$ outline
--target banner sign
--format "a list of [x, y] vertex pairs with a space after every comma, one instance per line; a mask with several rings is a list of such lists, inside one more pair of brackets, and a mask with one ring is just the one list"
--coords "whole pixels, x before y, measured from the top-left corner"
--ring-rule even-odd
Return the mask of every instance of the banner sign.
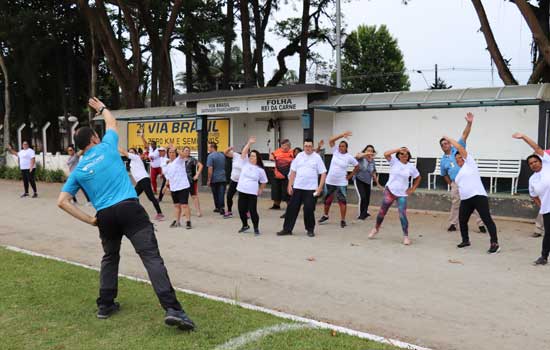
[[[198, 135], [196, 129], [196, 122], [194, 118], [192, 119], [184, 119], [169, 121], [128, 122], [128, 148], [144, 148], [144, 143], [141, 136], [144, 136], [147, 142], [156, 141], [158, 147], [166, 147], [171, 144], [179, 148], [186, 146], [190, 147], [192, 151], [198, 151]], [[229, 146], [230, 128], [230, 119], [210, 119], [208, 122], [208, 142], [214, 142], [218, 144], [218, 150], [222, 151]]]
[[229, 114], [236, 113], [257, 113], [274, 112], [297, 111], [308, 110], [307, 95], [290, 95], [288, 96], [282, 96], [232, 100], [199, 101], [197, 104], [197, 115], [204, 115]]

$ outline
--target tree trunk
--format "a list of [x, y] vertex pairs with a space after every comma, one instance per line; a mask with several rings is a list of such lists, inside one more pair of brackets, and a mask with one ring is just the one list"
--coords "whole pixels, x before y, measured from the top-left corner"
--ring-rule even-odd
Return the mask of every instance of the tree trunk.
[[263, 51], [265, 44], [265, 33], [269, 17], [270, 17], [273, 0], [268, 0], [265, 2], [264, 11], [260, 10], [259, 0], [251, 0], [253, 11], [255, 31], [255, 41], [256, 47], [254, 51], [253, 64], [253, 68], [257, 67], [257, 79], [258, 86], [263, 87], [265, 86]]
[[513, 76], [502, 55], [498, 47], [488, 20], [483, 6], [480, 0], [472, 0], [472, 3], [475, 9], [481, 25], [481, 30], [484, 35], [487, 44], [487, 48], [490, 53], [491, 57], [497, 68], [499, 76], [505, 85], [516, 85], [518, 84], [516, 80]]
[[232, 63], [232, 50], [233, 42], [235, 38], [234, 25], [234, 0], [227, 0], [227, 11], [224, 34], [224, 49], [223, 66], [222, 89], [229, 89], [233, 70]]
[[[90, 22], [90, 39], [91, 49], [90, 72], [90, 96], [97, 96], [96, 88], [97, 84], [97, 76], [99, 61], [97, 51], [97, 46], [94, 29], [92, 24]], [[89, 108], [88, 121], [90, 126], [93, 125], [93, 119], [95, 114], [91, 108]]]
[[308, 42], [309, 34], [310, 8], [310, 0], [303, 0], [302, 26], [301, 31], [300, 57], [298, 84], [305, 84], [306, 80], [307, 70]]
[[241, 21], [242, 35], [243, 58], [244, 74], [245, 81], [244, 83], [245, 87], [252, 87], [255, 85], [254, 72], [252, 62], [251, 44], [250, 35], [250, 20], [249, 15], [248, 0], [241, 0], [240, 3]]
[[3, 143], [4, 149], [8, 149], [7, 148], [10, 142], [10, 117], [11, 109], [9, 89], [9, 77], [7, 67], [6, 67], [2, 51], [0, 49], [0, 68], [2, 72], [4, 83], [4, 105], [5, 109], [3, 127]]
[[548, 38], [545, 34], [543, 29], [540, 25], [534, 12], [530, 5], [524, 0], [515, 0], [514, 2], [518, 8], [520, 12], [524, 18], [532, 33], [534, 39], [541, 53], [543, 58], [547, 65], [550, 65], [550, 42]]
[[267, 86], [272, 87], [278, 85], [288, 71], [288, 69], [286, 65], [285, 58], [293, 55], [299, 52], [300, 48], [300, 38], [296, 38], [278, 53], [277, 60], [279, 65], [279, 69], [275, 73], [272, 78], [268, 83]]
[[[191, 49], [190, 47], [186, 47], [185, 53], [186, 65], [186, 69], [185, 82], [187, 93], [190, 93], [194, 91], [193, 84], [193, 58], [192, 54]], [[191, 45], [186, 45], [189, 46]]]

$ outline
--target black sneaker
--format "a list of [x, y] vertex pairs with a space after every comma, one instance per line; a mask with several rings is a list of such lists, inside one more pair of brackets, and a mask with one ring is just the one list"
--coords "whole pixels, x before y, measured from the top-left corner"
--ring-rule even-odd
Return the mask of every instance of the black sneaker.
[[369, 213], [367, 213], [365, 219], [371, 216]]
[[346, 221], [342, 220], [341, 220], [340, 224], [341, 228], [345, 228], [347, 225]]
[[461, 242], [461, 243], [457, 245], [457, 248], [462, 248], [467, 247], [471, 245], [469, 241], [465, 242]]
[[457, 231], [457, 229], [455, 225], [453, 224], [452, 224], [448, 227], [447, 231], [449, 232], [453, 232]]
[[192, 228], [191, 221], [187, 221], [186, 224], [186, 229], [191, 229]]
[[536, 238], [541, 237], [542, 235], [542, 234], [538, 232], [534, 232], [531, 236], [531, 237]]
[[278, 232], [277, 233], [278, 236], [292, 235], [292, 232], [287, 231], [283, 230], [282, 230]]
[[219, 213], [221, 216], [225, 216], [225, 210], [224, 209], [220, 209], [219, 212]]
[[220, 209], [218, 208], [216, 208], [212, 211], [215, 213], [219, 213], [220, 211]]
[[280, 205], [277, 205], [273, 204], [272, 207], [271, 207], [268, 209], [275, 210], [279, 210], [281, 209]]
[[484, 226], [479, 226], [479, 229], [480, 233], [487, 233], [486, 227]]
[[27, 193], [22, 193], [24, 194], [20, 195], [20, 198], [28, 197], [30, 195]]
[[245, 233], [251, 228], [248, 226], [244, 226], [237, 232], [240, 233]]
[[32, 196], [32, 198], [37, 198], [38, 196], [37, 192], [36, 194], [35, 192]]
[[254, 229], [254, 233], [257, 237], [258, 235], [259, 237], [260, 233], [259, 229]]
[[329, 219], [329, 217], [324, 215], [319, 219], [318, 223], [321, 224], [327, 223], [325, 222], [328, 221]]
[[540, 257], [533, 263], [535, 266], [540, 265], [546, 265], [547, 263], [547, 258], [545, 258], [541, 256], [542, 257]]
[[171, 326], [177, 326], [181, 330], [190, 331], [195, 329], [195, 325], [193, 321], [187, 316], [183, 310], [177, 310], [169, 308], [168, 307], [165, 317], [164, 321], [166, 325]]
[[316, 236], [314, 235], [316, 234], [312, 231], [308, 231], [307, 234], [307, 236], [312, 237]]
[[491, 243], [491, 245], [488, 251], [486, 252], [489, 254], [494, 254], [499, 252], [500, 251], [500, 247], [499, 247], [498, 243]]
[[282, 219], [284, 219], [286, 214], [286, 212], [279, 217]]
[[179, 223], [175, 220], [174, 220], [169, 227], [171, 228], [175, 228], [180, 227], [180, 223]]
[[106, 319], [110, 317], [113, 314], [120, 310], [120, 304], [117, 302], [112, 303], [114, 304], [108, 305], [100, 305], [98, 308], [97, 314], [97, 318], [102, 319]]

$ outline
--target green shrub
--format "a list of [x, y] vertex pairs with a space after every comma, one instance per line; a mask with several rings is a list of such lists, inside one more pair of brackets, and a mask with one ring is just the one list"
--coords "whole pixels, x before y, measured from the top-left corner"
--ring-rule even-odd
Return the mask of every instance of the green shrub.
[[[35, 177], [37, 181], [48, 182], [56, 182], [61, 183], [65, 181], [66, 179], [65, 173], [61, 170], [57, 169], [58, 170], [43, 169], [42, 167], [38, 166], [35, 171]], [[0, 178], [4, 179], [13, 180], [22, 180], [20, 169], [15, 167], [1, 166], [0, 169]]]

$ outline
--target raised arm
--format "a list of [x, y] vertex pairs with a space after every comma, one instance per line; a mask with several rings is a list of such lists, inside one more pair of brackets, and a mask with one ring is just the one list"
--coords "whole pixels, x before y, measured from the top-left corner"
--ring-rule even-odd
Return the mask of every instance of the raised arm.
[[89, 106], [93, 108], [97, 113], [98, 115], [102, 115], [104, 118], [106, 130], [113, 130], [118, 133], [116, 120], [110, 111], [106, 108], [105, 104], [95, 97], [91, 97], [88, 102]]
[[464, 128], [461, 138], [465, 143], [471, 131], [472, 124], [474, 119], [474, 115], [470, 112], [468, 112], [465, 118], [465, 119], [467, 123], [465, 129]]
[[544, 156], [544, 150], [533, 140], [527, 136], [521, 133], [517, 132], [512, 135], [513, 138], [517, 139], [521, 139], [527, 143], [534, 151], [534, 152], [540, 156]]
[[128, 158], [128, 152], [124, 149], [120, 147], [119, 146], [118, 150], [121, 155]]
[[454, 146], [463, 158], [466, 159], [468, 154], [465, 148], [459, 143], [455, 140], [449, 137], [445, 136], [444, 137], [445, 139]]
[[335, 146], [335, 142], [339, 139], [342, 138], [346, 138], [346, 139], [353, 135], [351, 131], [346, 131], [346, 132], [336, 135], [332, 136], [329, 140], [329, 144], [330, 148], [333, 148]]
[[141, 137], [144, 147], [144, 149], [148, 149], [149, 147], [149, 145], [143, 133], [141, 136]]
[[241, 155], [241, 159], [245, 159], [249, 156], [248, 155], [251, 145], [255, 143], [256, 142], [256, 138], [255, 136], [251, 136], [248, 141], [247, 143], [242, 150]]
[[234, 151], [233, 153], [234, 148], [235, 147], [232, 146], [228, 147], [228, 148], [223, 151], [225, 152], [223, 152], [225, 156], [229, 158], [233, 158], [233, 155]]
[[397, 149], [392, 149], [385, 152], [384, 154], [384, 158], [389, 161], [391, 160], [391, 156], [394, 154], [398, 153], [401, 149], [402, 148], [395, 148]]
[[8, 152], [15, 156], [19, 155], [18, 154], [17, 151], [16, 151], [12, 148], [11, 144], [8, 144], [7, 148]]
[[315, 151], [317, 153], [321, 153], [319, 152], [323, 149], [324, 145], [324, 141], [322, 138], [319, 142]]

